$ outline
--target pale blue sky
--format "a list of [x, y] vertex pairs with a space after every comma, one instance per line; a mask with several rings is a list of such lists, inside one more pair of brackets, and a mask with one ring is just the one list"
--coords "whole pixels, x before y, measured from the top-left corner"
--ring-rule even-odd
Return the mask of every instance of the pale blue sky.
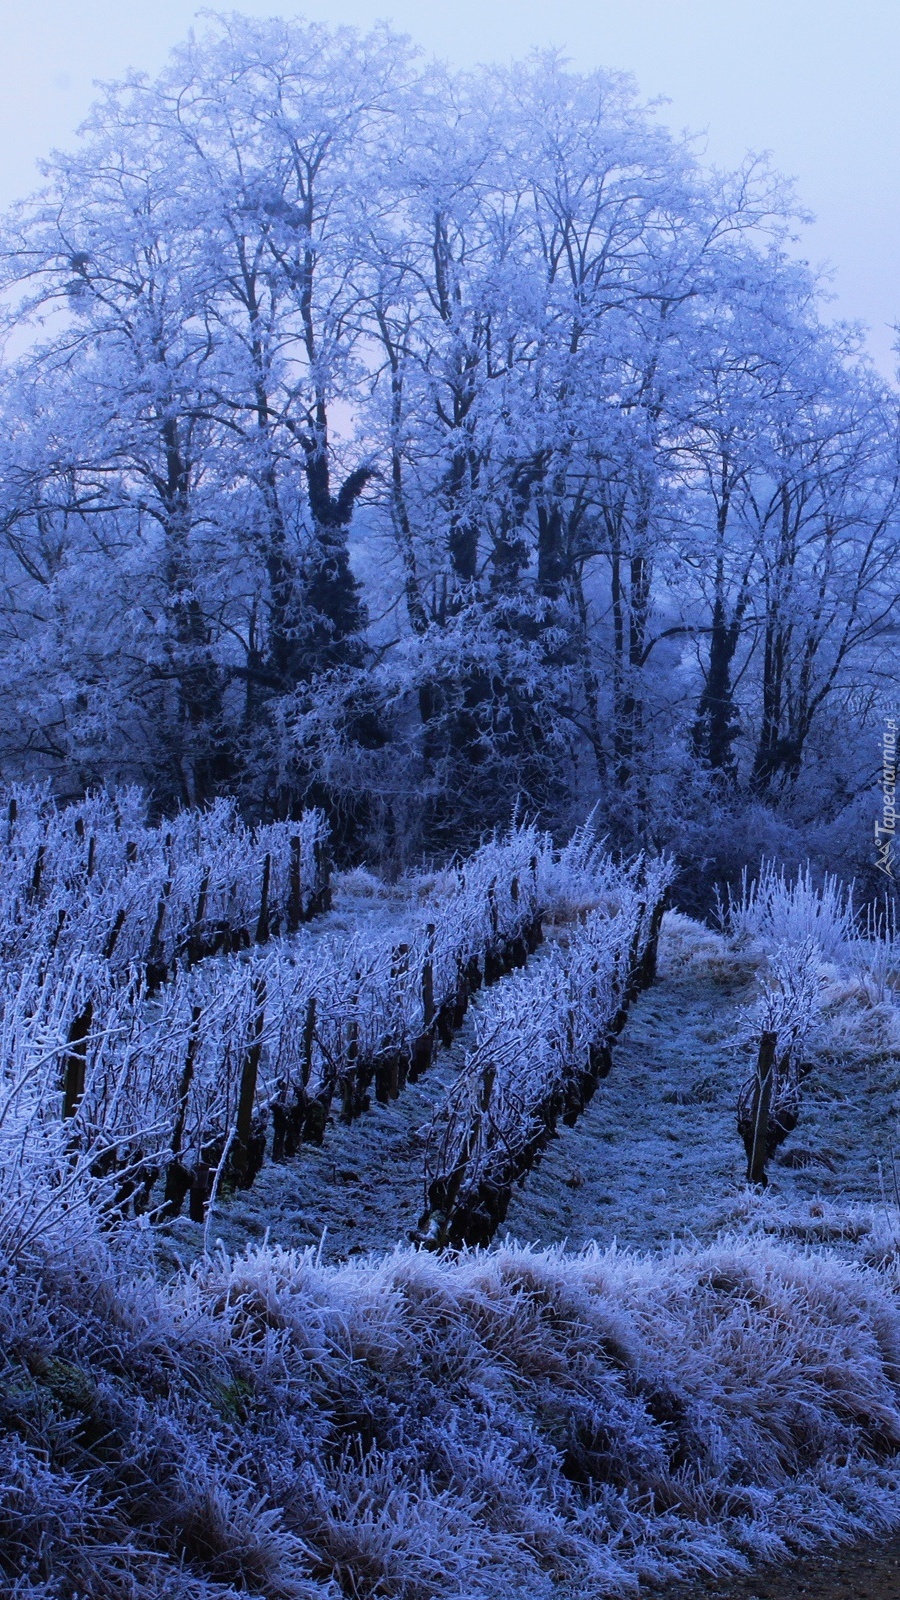
[[[383, 16], [432, 51], [462, 64], [521, 55], [534, 46], [560, 45], [580, 67], [609, 66], [633, 72], [644, 96], [667, 95], [666, 121], [704, 133], [709, 157], [720, 164], [734, 164], [747, 149], [770, 150], [778, 167], [798, 180], [800, 196], [819, 220], [804, 233], [803, 250], [814, 263], [829, 262], [835, 270], [836, 313], [871, 324], [870, 349], [885, 373], [894, 370], [892, 323], [900, 322], [900, 0], [425, 0], [305, 0], [241, 0], [232, 8], [256, 15], [297, 15], [364, 26]], [[0, 0], [0, 205], [33, 187], [36, 158], [53, 145], [67, 144], [92, 98], [92, 79], [118, 76], [130, 66], [153, 71], [197, 15], [197, 0]]]

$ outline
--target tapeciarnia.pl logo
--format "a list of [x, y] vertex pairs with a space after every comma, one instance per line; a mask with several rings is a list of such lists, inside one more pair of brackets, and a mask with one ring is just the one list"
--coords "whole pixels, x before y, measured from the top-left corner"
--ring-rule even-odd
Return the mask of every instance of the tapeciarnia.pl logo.
[[881, 817], [875, 821], [876, 867], [890, 878], [894, 878], [894, 841], [896, 829], [896, 769], [897, 747], [897, 719], [893, 716], [886, 716], [882, 738], [882, 767], [880, 785], [882, 796]]

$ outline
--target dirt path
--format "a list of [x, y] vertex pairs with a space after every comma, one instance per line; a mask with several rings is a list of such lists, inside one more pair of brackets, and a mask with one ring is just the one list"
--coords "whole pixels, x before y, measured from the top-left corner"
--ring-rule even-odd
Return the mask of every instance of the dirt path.
[[837, 1553], [810, 1556], [781, 1569], [765, 1568], [745, 1577], [723, 1584], [700, 1577], [687, 1584], [650, 1591], [659, 1600], [799, 1600], [802, 1596], [815, 1600], [900, 1600], [900, 1535], [872, 1542]]

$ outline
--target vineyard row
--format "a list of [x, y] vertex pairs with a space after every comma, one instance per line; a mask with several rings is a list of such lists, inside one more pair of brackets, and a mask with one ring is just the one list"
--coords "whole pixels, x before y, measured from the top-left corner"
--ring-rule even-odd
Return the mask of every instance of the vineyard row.
[[485, 846], [459, 868], [443, 875], [436, 897], [411, 916], [401, 941], [395, 931], [339, 938], [329, 933], [177, 970], [171, 982], [153, 992], [145, 971], [135, 968], [123, 983], [95, 956], [56, 964], [48, 975], [34, 963], [7, 988], [2, 1015], [4, 1058], [12, 1072], [6, 1117], [39, 1125], [48, 1149], [61, 1134], [67, 1152], [80, 1152], [94, 1179], [114, 1184], [117, 1206], [139, 1210], [160, 1207], [171, 1216], [189, 1199], [192, 1215], [202, 1216], [214, 1178], [239, 1186], [251, 1183], [267, 1152], [270, 1121], [274, 1159], [293, 1154], [303, 1140], [321, 1141], [335, 1096], [347, 1121], [365, 1111], [372, 1097], [388, 1100], [427, 1066], [438, 1043], [459, 1027], [475, 988], [524, 963], [541, 938], [541, 917], [563, 895], [588, 888], [595, 842], [581, 841], [560, 856], [534, 828], [518, 828]]
[[412, 1238], [430, 1249], [488, 1244], [505, 1217], [515, 1183], [527, 1174], [554, 1134], [559, 1120], [571, 1126], [611, 1068], [611, 1045], [625, 1023], [632, 1001], [655, 977], [657, 941], [666, 895], [675, 871], [667, 859], [639, 861], [620, 868], [607, 858], [599, 867], [602, 901], [531, 973], [511, 979], [479, 1013], [475, 1042], [458, 1080], [432, 1122], [426, 1152], [426, 1209]]
[[147, 825], [139, 790], [92, 794], [80, 803], [58, 809], [39, 789], [17, 789], [0, 796], [0, 814], [5, 814], [5, 835], [0, 846], [0, 965], [21, 973], [36, 961], [43, 972], [87, 954], [100, 959], [117, 976], [142, 968], [151, 990], [172, 975], [175, 969], [214, 954], [266, 943], [273, 934], [291, 932], [329, 905], [328, 828], [322, 813], [312, 809], [296, 820], [248, 829], [231, 802], [219, 801], [205, 812], [185, 812], [157, 827]]

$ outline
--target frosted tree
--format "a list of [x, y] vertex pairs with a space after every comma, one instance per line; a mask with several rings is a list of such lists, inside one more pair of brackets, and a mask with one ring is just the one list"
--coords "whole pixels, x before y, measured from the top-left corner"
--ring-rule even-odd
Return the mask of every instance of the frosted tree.
[[2, 243], [5, 315], [19, 353], [3, 371], [0, 751], [11, 772], [48, 771], [67, 793], [112, 776], [147, 781], [164, 807], [234, 791], [255, 812], [286, 814], [311, 801], [328, 806], [338, 840], [354, 851], [372, 827], [452, 847], [506, 817], [517, 796], [553, 823], [597, 800], [621, 841], [669, 838], [672, 787], [780, 804], [827, 741], [828, 707], [878, 674], [896, 588], [896, 404], [861, 363], [852, 335], [824, 324], [818, 285], [786, 252], [793, 199], [761, 163], [725, 177], [703, 171], [688, 141], [671, 137], [615, 74], [575, 75], [554, 55], [465, 75], [421, 63], [397, 36], [231, 16], [174, 52], [162, 76], [107, 88], [73, 153], [52, 158], [44, 190], [5, 220]]

